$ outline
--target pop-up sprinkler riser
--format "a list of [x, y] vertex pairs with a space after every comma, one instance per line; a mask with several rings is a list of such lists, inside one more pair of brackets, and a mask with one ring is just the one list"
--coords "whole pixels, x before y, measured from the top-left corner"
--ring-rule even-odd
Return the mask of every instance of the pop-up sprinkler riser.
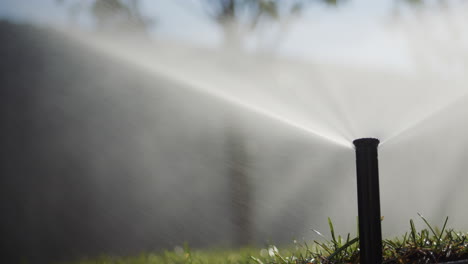
[[379, 183], [378, 156], [378, 150], [379, 140], [374, 138], [360, 138], [352, 142], [355, 146], [356, 154], [357, 182], [358, 206], [359, 235], [360, 251], [360, 256], [361, 264], [382, 264], [382, 245], [381, 222], [380, 206]]

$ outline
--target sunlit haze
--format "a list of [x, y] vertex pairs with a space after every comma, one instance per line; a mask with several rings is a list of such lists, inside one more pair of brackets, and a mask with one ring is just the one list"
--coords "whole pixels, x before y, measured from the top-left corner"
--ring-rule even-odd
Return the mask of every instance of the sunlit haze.
[[[186, 243], [195, 248], [237, 248], [249, 245], [261, 248], [266, 244], [289, 245], [295, 240], [312, 241], [318, 239], [312, 228], [328, 235], [327, 217], [333, 219], [337, 233], [356, 235], [357, 207], [354, 139], [370, 137], [378, 138], [382, 227], [384, 237], [402, 235], [408, 230], [408, 221], [420, 212], [438, 226], [449, 215], [449, 226], [468, 231], [465, 200], [468, 138], [468, 34], [466, 30], [468, 4], [462, 1], [365, 1], [339, 1], [335, 6], [318, 1], [292, 12], [284, 1], [279, 1], [278, 13], [258, 13], [258, 21], [249, 17], [255, 10], [243, 9], [232, 18], [210, 15], [211, 7], [201, 0], [160, 0], [128, 1], [120, 0], [54, 1], [3, 0], [0, 7], [2, 113], [0, 121], [6, 132], [1, 158], [6, 165], [2, 178], [1, 227], [8, 242], [6, 260], [34, 259], [42, 263], [103, 255], [125, 255], [179, 249]], [[129, 3], [118, 8], [95, 3]], [[75, 3], [81, 3], [80, 11], [72, 12]]]

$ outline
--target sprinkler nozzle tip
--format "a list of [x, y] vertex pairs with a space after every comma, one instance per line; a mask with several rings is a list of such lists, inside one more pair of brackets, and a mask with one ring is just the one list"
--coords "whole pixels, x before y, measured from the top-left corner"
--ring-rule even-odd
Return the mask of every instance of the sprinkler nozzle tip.
[[353, 143], [355, 146], [356, 147], [376, 147], [378, 146], [380, 142], [378, 139], [374, 138], [361, 138], [354, 140]]

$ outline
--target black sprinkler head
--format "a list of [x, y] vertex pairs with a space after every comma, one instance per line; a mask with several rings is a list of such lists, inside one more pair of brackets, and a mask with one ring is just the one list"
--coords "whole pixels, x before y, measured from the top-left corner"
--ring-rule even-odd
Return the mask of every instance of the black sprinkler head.
[[355, 144], [356, 149], [365, 148], [375, 148], [379, 145], [380, 141], [378, 139], [374, 138], [361, 138], [353, 141], [354, 146]]
[[360, 256], [361, 264], [382, 264], [382, 246], [381, 223], [380, 205], [379, 184], [378, 157], [378, 153], [377, 149], [380, 141], [374, 138], [363, 138], [352, 141], [355, 146], [356, 154], [357, 182], [358, 206]]

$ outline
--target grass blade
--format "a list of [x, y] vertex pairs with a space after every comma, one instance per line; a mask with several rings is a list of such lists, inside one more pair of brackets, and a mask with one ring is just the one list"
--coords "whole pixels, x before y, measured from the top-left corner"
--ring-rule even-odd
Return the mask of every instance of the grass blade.
[[448, 220], [448, 216], [447, 216], [444, 223], [443, 227], [440, 233], [440, 236], [438, 237], [437, 244], [439, 245], [440, 242], [444, 233]]
[[417, 240], [416, 235], [417, 237], [417, 232], [415, 227], [414, 222], [411, 218], [410, 220], [411, 236], [413, 240], [413, 243], [417, 244]]
[[348, 247], [352, 245], [358, 241], [359, 241], [359, 238], [357, 237], [348, 242], [346, 244], [339, 248], [328, 257], [327, 258], [328, 262], [329, 261], [332, 259], [341, 252], [348, 248]]
[[332, 238], [332, 242], [336, 245], [338, 244], [336, 239], [334, 229], [333, 224], [329, 216], [328, 218], [328, 223], [329, 225]]
[[264, 264], [261, 260], [255, 257], [251, 256], [249, 257], [258, 264]]
[[423, 215], [418, 212], [417, 214], [419, 215], [429, 228], [436, 238], [437, 236], [438, 238], [438, 235], [434, 230], [427, 220], [425, 219]]

